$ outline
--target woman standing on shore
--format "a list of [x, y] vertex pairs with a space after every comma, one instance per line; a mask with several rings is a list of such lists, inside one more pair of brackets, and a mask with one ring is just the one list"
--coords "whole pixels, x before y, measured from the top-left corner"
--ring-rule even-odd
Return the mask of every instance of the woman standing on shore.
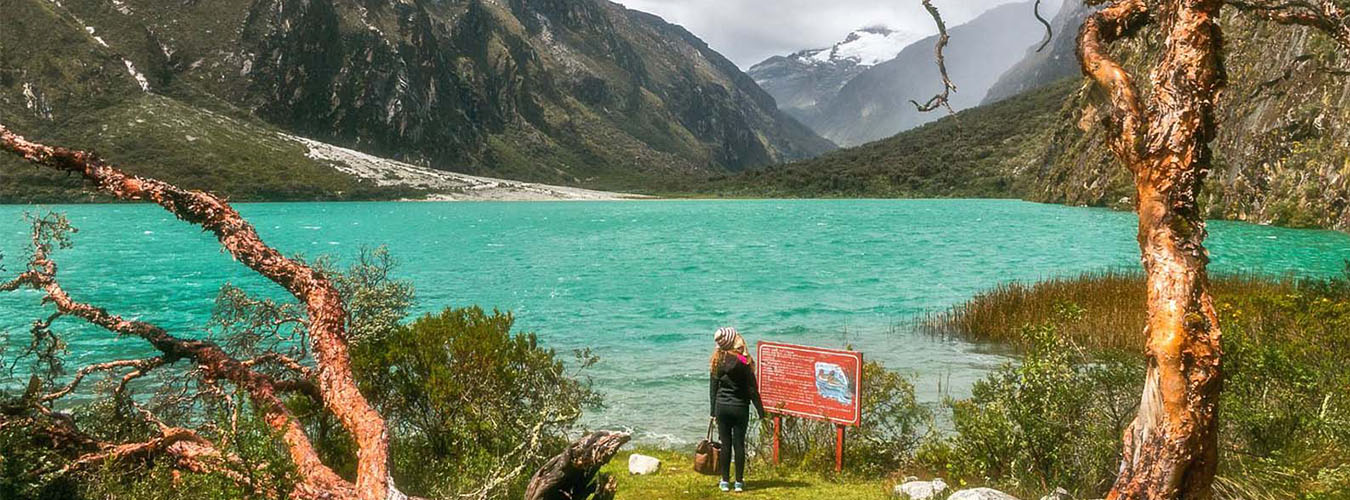
[[710, 417], [716, 420], [720, 440], [723, 446], [718, 466], [721, 477], [719, 487], [723, 492], [731, 490], [730, 467], [733, 457], [736, 465], [734, 489], [738, 493], [744, 490], [745, 446], [745, 437], [749, 421], [749, 407], [754, 405], [761, 420], [765, 414], [759, 394], [753, 358], [749, 354], [745, 339], [732, 327], [723, 327], [716, 331], [714, 339], [717, 346], [710, 360]]

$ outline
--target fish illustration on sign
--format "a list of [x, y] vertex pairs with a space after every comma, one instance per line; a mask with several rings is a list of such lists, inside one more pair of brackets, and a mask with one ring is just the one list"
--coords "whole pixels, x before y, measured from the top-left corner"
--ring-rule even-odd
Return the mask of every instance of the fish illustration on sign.
[[844, 370], [837, 364], [822, 362], [816, 362], [814, 366], [815, 372], [815, 383], [818, 394], [823, 398], [833, 400], [845, 405], [852, 404], [853, 397], [852, 384]]

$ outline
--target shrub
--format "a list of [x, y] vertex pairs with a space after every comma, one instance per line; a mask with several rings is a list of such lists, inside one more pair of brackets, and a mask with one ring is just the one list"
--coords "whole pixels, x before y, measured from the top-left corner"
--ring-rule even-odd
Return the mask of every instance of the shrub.
[[[165, 463], [154, 461], [107, 462], [88, 470], [60, 471], [66, 464], [88, 450], [53, 437], [43, 420], [17, 417], [0, 429], [0, 498], [143, 500], [160, 500], [270, 498], [285, 499], [294, 487], [294, 469], [278, 438], [265, 423], [244, 404], [237, 414], [209, 413], [215, 425], [205, 426], [202, 435], [216, 443], [223, 455], [238, 458], [222, 464], [221, 470], [204, 473], [176, 470]], [[74, 409], [70, 417], [80, 430], [96, 440], [143, 441], [157, 433], [137, 412], [128, 399], [104, 396]], [[252, 487], [243, 486], [233, 478], [247, 478]]]
[[[913, 385], [908, 378], [896, 372], [887, 370], [878, 362], [868, 362], [863, 366], [862, 407], [863, 422], [857, 427], [849, 429], [845, 445], [845, 456], [850, 470], [866, 475], [876, 475], [894, 471], [912, 457], [923, 435], [931, 428], [932, 412], [916, 401]], [[833, 470], [836, 434], [834, 424], [812, 420], [786, 417], [782, 421], [780, 455], [786, 467], [819, 471]], [[758, 456], [771, 457], [772, 435], [772, 423], [766, 420], [760, 427], [759, 446], [756, 451]]]
[[[436, 315], [427, 315], [393, 333], [353, 345], [353, 367], [363, 390], [396, 430], [391, 443], [397, 472], [406, 476], [395, 478], [410, 491], [444, 494], [463, 492], [520, 465], [531, 471], [566, 444], [564, 438], [586, 407], [600, 403], [590, 384], [570, 373], [554, 351], [539, 347], [534, 334], [512, 334], [513, 316], [495, 311], [490, 315], [477, 307], [444, 310]], [[585, 369], [597, 360], [587, 352], [579, 352], [576, 369]]]
[[1061, 336], [1055, 323], [1022, 329], [1028, 351], [1019, 363], [1006, 365], [973, 386], [971, 399], [948, 401], [953, 413], [954, 434], [927, 442], [917, 461], [930, 469], [943, 471], [959, 482], [991, 483], [1012, 490], [1030, 493], [1048, 491], [1061, 485], [1079, 496], [1091, 496], [1106, 490], [1117, 471], [1119, 440], [1123, 430], [1133, 416], [1143, 369], [1136, 361], [1113, 357], [1090, 362], [1084, 352]]
[[1313, 499], [1350, 498], [1350, 437], [1350, 370], [1342, 356], [1350, 347], [1350, 279], [1304, 281], [1293, 291], [1254, 294], [1221, 300], [1218, 305], [1224, 332], [1224, 369], [1226, 376], [1220, 407], [1221, 460], [1217, 488], [1221, 497], [1257, 499], [1272, 498], [1296, 498]]
[[[237, 462], [224, 464], [223, 470], [206, 473], [186, 472], [161, 463], [132, 464], [106, 464], [81, 477], [82, 497], [89, 499], [164, 500], [226, 500], [250, 498], [274, 498], [282, 500], [288, 498], [295, 485], [294, 467], [279, 438], [265, 422], [245, 405], [237, 415], [216, 412], [214, 429], [220, 430], [220, 435], [204, 436], [215, 441], [225, 455], [239, 458]], [[106, 409], [90, 414], [88, 418], [112, 417], [105, 421], [134, 425], [141, 422], [128, 415], [108, 414]], [[236, 478], [246, 478], [252, 487], [242, 485]]]

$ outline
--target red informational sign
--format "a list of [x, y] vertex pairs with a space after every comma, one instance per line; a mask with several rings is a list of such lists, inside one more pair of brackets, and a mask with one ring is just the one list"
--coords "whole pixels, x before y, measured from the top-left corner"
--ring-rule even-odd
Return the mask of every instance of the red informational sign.
[[863, 363], [862, 353], [760, 341], [757, 351], [757, 375], [761, 398], [766, 410], [772, 413], [823, 420], [846, 426], [858, 426], [861, 422], [861, 375]]

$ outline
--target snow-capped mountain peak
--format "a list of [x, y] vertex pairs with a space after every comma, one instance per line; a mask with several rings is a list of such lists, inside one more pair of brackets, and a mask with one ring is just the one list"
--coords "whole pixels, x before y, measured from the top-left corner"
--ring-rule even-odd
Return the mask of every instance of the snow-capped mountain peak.
[[853, 31], [842, 41], [829, 48], [808, 50], [797, 53], [793, 56], [814, 63], [834, 63], [847, 61], [864, 66], [872, 66], [894, 58], [902, 49], [920, 39], [922, 35], [909, 32], [892, 30], [882, 26], [873, 26]]

